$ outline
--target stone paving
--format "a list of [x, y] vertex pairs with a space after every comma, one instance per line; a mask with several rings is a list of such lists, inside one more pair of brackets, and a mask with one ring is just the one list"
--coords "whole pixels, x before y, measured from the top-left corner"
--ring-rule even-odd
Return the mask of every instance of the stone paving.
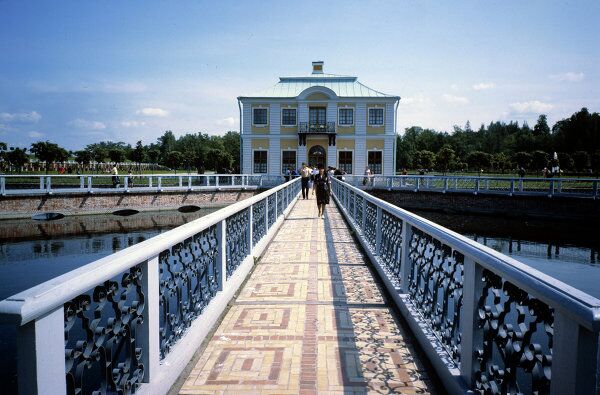
[[180, 390], [180, 394], [293, 394], [434, 393], [433, 383], [415, 351], [415, 341], [407, 330], [401, 326], [394, 310], [389, 307], [382, 290], [342, 217], [333, 202], [328, 207], [325, 219], [318, 219], [315, 199], [299, 200], [262, 257], [254, 271], [211, 339]]

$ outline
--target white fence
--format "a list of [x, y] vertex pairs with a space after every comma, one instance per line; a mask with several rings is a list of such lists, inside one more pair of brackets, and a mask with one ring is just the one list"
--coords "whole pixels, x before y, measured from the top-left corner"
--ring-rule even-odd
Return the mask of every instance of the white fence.
[[259, 256], [278, 228], [296, 200], [300, 191], [300, 180], [296, 179], [84, 266], [6, 299], [0, 302], [0, 322], [17, 325], [18, 371], [19, 394], [70, 394], [103, 392], [120, 393], [142, 392], [151, 394], [166, 393], [189, 361], [253, 266], [255, 256]]
[[333, 180], [334, 198], [381, 276], [391, 295], [450, 393], [464, 393], [470, 390], [493, 394], [506, 393], [600, 394], [598, 384], [598, 334], [600, 330], [600, 300], [584, 293], [513, 259], [434, 223], [390, 204], [344, 182]]
[[524, 178], [461, 176], [428, 176], [424, 175], [388, 176], [375, 175], [370, 177], [345, 175], [345, 182], [362, 189], [379, 189], [412, 191], [417, 192], [421, 191], [447, 193], [499, 194], [504, 195], [527, 195], [587, 197], [596, 199], [600, 198], [600, 180], [589, 178]]
[[137, 175], [113, 176], [108, 175], [0, 175], [0, 195], [7, 196], [21, 196], [47, 194], [101, 193], [152, 192], [177, 191], [189, 191], [266, 188], [278, 185], [284, 182], [283, 176], [228, 174], [200, 175], [176, 174]]

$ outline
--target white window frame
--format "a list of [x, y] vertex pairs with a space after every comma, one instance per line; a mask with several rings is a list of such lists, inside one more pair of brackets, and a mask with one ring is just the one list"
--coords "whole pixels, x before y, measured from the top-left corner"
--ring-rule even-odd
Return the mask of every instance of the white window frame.
[[[252, 125], [256, 127], [267, 127], [269, 124], [269, 107], [262, 106], [258, 106], [256, 107], [252, 107]], [[267, 123], [263, 124], [256, 124], [254, 120], [255, 120], [255, 116], [254, 111], [259, 109], [263, 109], [267, 111], [267, 117], [266, 115]]]
[[[280, 152], [280, 169], [284, 170], [283, 169], [283, 152], [286, 151], [291, 151], [295, 152], [295, 162], [294, 169], [297, 170], [298, 164], [298, 154], [297, 149], [281, 149]], [[286, 173], [281, 173], [284, 174]]]
[[353, 149], [342, 149], [337, 151], [337, 165], [338, 169], [340, 167], [340, 163], [339, 154], [342, 152], [351, 152], [352, 154], [352, 171], [349, 173], [347, 174], [352, 175], [356, 174], [355, 173], [356, 158], [355, 157], [355, 150]]
[[[385, 107], [381, 106], [378, 106], [374, 107], [368, 107], [367, 110], [367, 120], [368, 126], [373, 127], [384, 127], [385, 125]], [[384, 123], [380, 124], [371, 124], [370, 121], [369, 111], [377, 109], [380, 109], [383, 111], [382, 122]]]
[[[349, 106], [345, 106], [343, 107], [339, 107], [338, 110], [338, 126], [343, 127], [353, 127], [355, 124], [355, 111], [354, 107]], [[353, 122], [350, 124], [341, 124], [340, 121], [340, 110], [343, 110], [352, 110], [352, 118]]]
[[[252, 174], [268, 174], [269, 170], [269, 149], [258, 148], [252, 150], [252, 160], [251, 164], [252, 168]], [[255, 152], [257, 152], [258, 151], [263, 151], [267, 152], [267, 156], [266, 160], [267, 168], [265, 173], [259, 172], [255, 172]]]
[[[298, 109], [295, 107], [283, 107], [281, 108], [280, 117], [280, 126], [283, 127], [294, 127], [298, 125]], [[295, 124], [283, 124], [283, 110], [294, 110], [296, 114], [295, 120], [296, 120]]]
[[[383, 175], [385, 167], [384, 166], [384, 150], [380, 149], [369, 149], [368, 151], [367, 149], [366, 162], [366, 166], [367, 166], [371, 169], [372, 175]], [[381, 152], [381, 173], [374, 173], [369, 162], [369, 152]]]

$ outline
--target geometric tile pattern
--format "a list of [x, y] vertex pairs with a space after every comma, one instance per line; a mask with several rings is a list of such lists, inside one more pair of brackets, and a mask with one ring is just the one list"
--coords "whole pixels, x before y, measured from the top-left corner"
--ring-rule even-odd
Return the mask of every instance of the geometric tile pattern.
[[180, 390], [181, 394], [293, 394], [436, 393], [430, 374], [422, 362], [411, 334], [406, 331], [385, 298], [384, 293], [364, 255], [333, 202], [326, 208], [326, 219], [317, 219], [315, 199], [298, 201], [274, 238], [207, 345]]

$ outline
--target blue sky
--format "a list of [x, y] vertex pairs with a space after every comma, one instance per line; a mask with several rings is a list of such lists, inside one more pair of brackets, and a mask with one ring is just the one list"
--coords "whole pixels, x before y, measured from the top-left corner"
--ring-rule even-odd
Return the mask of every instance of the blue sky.
[[238, 128], [237, 96], [259, 91], [275, 83], [278, 76], [308, 74], [312, 60], [325, 60], [325, 72], [358, 76], [361, 82], [376, 89], [402, 97], [398, 117], [398, 132], [413, 124], [447, 131], [470, 120], [473, 127], [492, 120], [526, 120], [532, 125], [540, 112], [548, 115], [551, 123], [584, 107], [600, 112], [600, 43], [600, 2], [503, 1], [499, 2], [384, 1], [220, 2], [113, 1], [0, 1], [0, 140], [21, 147], [46, 138], [74, 150], [92, 142], [105, 140], [149, 143], [169, 128], [177, 135], [190, 132], [217, 134]]

